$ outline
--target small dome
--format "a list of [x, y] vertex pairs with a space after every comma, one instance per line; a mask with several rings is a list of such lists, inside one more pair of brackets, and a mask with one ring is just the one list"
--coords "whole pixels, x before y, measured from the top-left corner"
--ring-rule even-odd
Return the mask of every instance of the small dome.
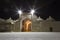
[[47, 17], [47, 20], [54, 20], [50, 15], [48, 19]]
[[39, 21], [40, 20], [44, 20], [40, 17], [38, 17], [37, 20]]

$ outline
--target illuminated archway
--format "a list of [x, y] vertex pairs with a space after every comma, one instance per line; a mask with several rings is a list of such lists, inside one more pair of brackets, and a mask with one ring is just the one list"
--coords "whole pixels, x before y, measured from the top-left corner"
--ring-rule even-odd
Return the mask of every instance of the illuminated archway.
[[22, 23], [22, 32], [30, 32], [31, 31], [31, 27], [32, 23], [30, 19], [26, 18], [28, 19], [23, 20]]

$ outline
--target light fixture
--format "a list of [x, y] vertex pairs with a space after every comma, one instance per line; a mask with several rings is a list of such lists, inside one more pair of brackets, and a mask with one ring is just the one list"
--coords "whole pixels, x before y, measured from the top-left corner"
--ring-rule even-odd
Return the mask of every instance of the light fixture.
[[33, 15], [35, 12], [35, 10], [33, 9], [31, 9], [30, 13]]
[[22, 13], [22, 10], [18, 10], [18, 12], [21, 16]]

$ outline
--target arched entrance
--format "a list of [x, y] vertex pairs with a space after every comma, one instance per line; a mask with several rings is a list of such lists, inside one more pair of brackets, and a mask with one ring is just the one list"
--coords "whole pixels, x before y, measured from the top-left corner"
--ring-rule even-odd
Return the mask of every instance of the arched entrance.
[[31, 27], [32, 23], [30, 19], [27, 18], [23, 20], [22, 23], [22, 32], [31, 32]]

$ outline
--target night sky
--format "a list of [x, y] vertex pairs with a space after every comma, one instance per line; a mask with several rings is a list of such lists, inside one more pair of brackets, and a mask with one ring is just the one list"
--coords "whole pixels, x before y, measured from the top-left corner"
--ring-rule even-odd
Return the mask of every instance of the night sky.
[[60, 16], [59, 12], [60, 14], [59, 7], [56, 7], [56, 0], [0, 0], [0, 18], [7, 19], [11, 17], [14, 21], [15, 20], [19, 18], [19, 14], [17, 13], [17, 9], [21, 9], [20, 8], [25, 12], [29, 12], [30, 8], [34, 8], [37, 9], [35, 14], [36, 14], [38, 18], [39, 16], [44, 19], [48, 18], [50, 16], [54, 18], [56, 20], [60, 20]]

